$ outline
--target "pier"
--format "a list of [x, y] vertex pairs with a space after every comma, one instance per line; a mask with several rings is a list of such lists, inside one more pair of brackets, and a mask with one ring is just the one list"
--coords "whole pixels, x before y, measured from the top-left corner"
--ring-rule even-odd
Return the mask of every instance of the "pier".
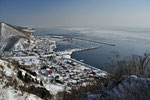
[[96, 43], [103, 44], [111, 46], [115, 46], [115, 44], [108, 43], [102, 42], [96, 40], [92, 40], [80, 38], [75, 37], [72, 39], [75, 39], [87, 41]]
[[111, 46], [115, 46], [115, 44], [103, 42], [95, 40], [91, 40], [83, 38], [75, 37], [71, 37], [59, 36], [49, 36], [52, 38], [56, 38], [60, 39], [67, 38], [73, 40], [71, 39], [83, 40], [83, 41], [87, 41], [95, 43], [103, 44]]

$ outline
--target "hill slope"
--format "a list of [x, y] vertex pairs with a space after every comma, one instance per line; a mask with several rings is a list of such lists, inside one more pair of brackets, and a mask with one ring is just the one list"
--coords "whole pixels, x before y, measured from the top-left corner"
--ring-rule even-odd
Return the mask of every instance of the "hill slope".
[[114, 83], [112, 83], [103, 91], [99, 94], [90, 94], [87, 99], [88, 100], [149, 100], [150, 94], [150, 78], [141, 78], [131, 75], [133, 76], [126, 76], [122, 78], [118, 81]]
[[31, 33], [35, 31], [32, 29], [20, 27], [16, 27], [9, 24], [4, 23], [0, 22], [0, 50], [5, 51], [16, 50], [20, 50], [25, 49], [30, 47], [30, 44], [31, 46], [34, 40], [35, 39], [33, 33]]

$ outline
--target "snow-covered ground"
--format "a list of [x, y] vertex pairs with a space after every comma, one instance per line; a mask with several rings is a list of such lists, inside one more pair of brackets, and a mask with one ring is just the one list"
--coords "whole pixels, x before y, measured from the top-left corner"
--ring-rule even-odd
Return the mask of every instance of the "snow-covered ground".
[[149, 100], [150, 94], [150, 78], [141, 78], [131, 75], [133, 76], [126, 76], [122, 78], [115, 84], [109, 84], [109, 86], [108, 87], [104, 89], [104, 91], [98, 94], [92, 94], [88, 95], [88, 96], [87, 100]]
[[[16, 67], [14, 66], [10, 63], [6, 61], [2, 60], [0, 60], [0, 78], [1, 76], [0, 83], [0, 100], [43, 100], [37, 96], [33, 94], [28, 93], [26, 92], [22, 93], [21, 90], [15, 89], [14, 90], [14, 86], [11, 86], [11, 85], [10, 79], [12, 79], [11, 82], [12, 80], [16, 80], [18, 81], [17, 85], [18, 85], [16, 88], [20, 87], [18, 86], [20, 85], [24, 85], [23, 84], [17, 77], [17, 72], [15, 71], [18, 71], [14, 68]], [[15, 85], [15, 84], [16, 83], [12, 84]], [[10, 85], [10, 86], [6, 86], [9, 85]]]
[[25, 92], [26, 93], [22, 94], [21, 91], [18, 91], [12, 88], [0, 88], [0, 100], [43, 100], [37, 96], [36, 95]]

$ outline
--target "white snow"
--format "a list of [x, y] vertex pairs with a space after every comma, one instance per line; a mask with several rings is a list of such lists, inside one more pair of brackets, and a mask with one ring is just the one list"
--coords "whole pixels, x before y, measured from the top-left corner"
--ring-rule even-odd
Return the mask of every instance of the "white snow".
[[4, 71], [7, 76], [11, 76], [15, 73], [14, 72], [11, 68], [8, 68], [12, 66], [8, 64], [8, 62], [1, 60], [0, 61], [0, 65], [2, 65], [4, 69], [3, 68], [3, 73]]
[[46, 85], [45, 83], [45, 88], [49, 91], [50, 91], [51, 94], [55, 95], [59, 92], [63, 91], [64, 89], [64, 87], [62, 86], [60, 86], [52, 84], [47, 83]]
[[27, 93], [26, 92], [22, 94], [20, 91], [15, 90], [12, 88], [0, 88], [0, 100], [43, 100], [35, 95]]
[[[135, 96], [143, 97], [142, 96], [145, 98], [149, 98], [150, 94], [149, 96], [150, 90], [149, 91], [150, 85], [150, 78], [140, 78], [136, 76], [132, 75], [130, 76], [126, 76], [120, 79], [121, 80], [117, 82], [120, 82], [116, 84], [111, 85], [113, 84], [108, 85], [110, 86], [104, 90], [105, 91], [100, 94], [89, 94], [87, 100], [98, 100], [96, 99], [100, 100], [98, 99], [102, 100], [100, 99], [105, 100], [107, 98], [118, 98], [120, 100], [125, 98], [127, 99], [125, 100], [129, 100], [127, 98], [136, 98]], [[104, 92], [105, 95], [101, 97], [101, 94], [102, 96]], [[149, 100], [147, 99], [141, 99], [144, 100]], [[132, 99], [135, 100], [137, 99]]]

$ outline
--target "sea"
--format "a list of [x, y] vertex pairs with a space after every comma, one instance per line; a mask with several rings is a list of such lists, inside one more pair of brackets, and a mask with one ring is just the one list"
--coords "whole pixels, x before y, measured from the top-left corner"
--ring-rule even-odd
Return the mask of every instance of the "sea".
[[115, 28], [109, 27], [110, 28], [102, 27], [68, 27], [56, 26], [52, 26], [54, 27], [38, 28], [37, 29], [37, 33], [36, 31], [35, 35], [40, 36], [61, 36], [75, 38], [80, 38], [97, 41], [111, 44], [115, 44], [115, 46], [112, 46], [104, 44], [95, 43], [87, 41], [80, 40], [74, 39], [70, 42], [66, 44], [62, 43], [63, 44], [59, 43], [58, 42], [56, 51], [62, 51], [75, 48], [87, 48], [95, 46], [100, 46], [100, 48], [88, 50], [77, 52], [72, 53], [71, 57], [75, 59], [83, 62], [90, 65], [103, 70], [106, 70], [107, 65], [113, 60], [115, 59], [124, 59], [131, 56], [132, 55], [138, 55], [142, 56], [145, 53], [149, 53], [150, 51], [150, 28], [140, 28], [120, 27]]

